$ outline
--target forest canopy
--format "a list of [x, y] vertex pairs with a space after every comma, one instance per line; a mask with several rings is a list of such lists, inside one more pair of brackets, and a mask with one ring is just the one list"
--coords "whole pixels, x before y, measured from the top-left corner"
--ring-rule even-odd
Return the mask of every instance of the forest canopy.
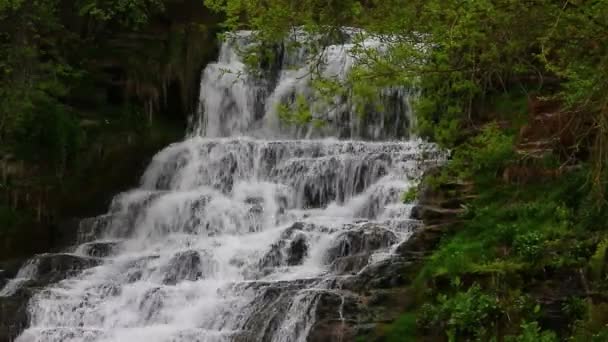
[[[312, 38], [306, 43], [320, 50], [343, 27], [356, 27], [365, 30], [367, 36], [376, 36], [391, 42], [389, 50], [381, 54], [363, 46], [352, 51], [359, 62], [343, 86], [362, 96], [368, 96], [381, 87], [415, 84], [423, 93], [416, 103], [419, 134], [449, 147], [455, 146], [476, 123], [502, 118], [488, 117], [488, 112], [500, 97], [522, 94], [529, 98], [533, 96], [561, 103], [564, 111], [576, 112], [571, 125], [586, 128], [577, 131], [577, 149], [590, 148], [595, 167], [595, 183], [604, 186], [608, 148], [606, 118], [608, 111], [606, 92], [608, 88], [608, 2], [600, 0], [565, 1], [545, 0], [478, 0], [474, 1], [452, 0], [326, 0], [206, 0], [207, 6], [226, 15], [225, 26], [227, 30], [245, 29], [254, 31], [260, 43], [255, 51], [248, 51], [248, 60], [254, 66], [271, 53], [266, 47], [284, 42], [294, 29], [305, 30]], [[325, 87], [321, 90], [344, 91], [344, 87]], [[422, 42], [427, 48], [418, 48]]]

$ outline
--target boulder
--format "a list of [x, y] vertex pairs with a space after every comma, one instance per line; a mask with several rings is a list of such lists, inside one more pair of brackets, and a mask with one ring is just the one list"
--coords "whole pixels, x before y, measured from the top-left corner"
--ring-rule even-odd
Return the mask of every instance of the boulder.
[[43, 254], [35, 257], [38, 261], [36, 275], [33, 280], [39, 285], [48, 285], [76, 275], [86, 269], [99, 265], [102, 261], [98, 258], [84, 257], [71, 254], [57, 253], [59, 254]]
[[173, 256], [168, 266], [163, 270], [164, 274], [163, 283], [167, 285], [174, 285], [182, 281], [194, 281], [211, 275], [217, 272], [217, 263], [209, 253], [190, 250], [192, 251], [181, 252]]
[[120, 246], [119, 242], [113, 241], [97, 241], [95, 242], [87, 243], [80, 246], [80, 251], [84, 254], [91, 257], [100, 258], [104, 258], [109, 256], [115, 252]]
[[28, 324], [27, 307], [28, 302], [34, 292], [31, 288], [24, 287], [17, 290], [12, 296], [4, 297], [0, 297], [0, 341], [4, 342], [13, 341]]
[[331, 265], [332, 270], [339, 274], [358, 272], [366, 266], [371, 255], [378, 250], [389, 247], [398, 241], [397, 236], [391, 231], [380, 225], [369, 223], [355, 227], [340, 234], [330, 249], [326, 252], [326, 262]]

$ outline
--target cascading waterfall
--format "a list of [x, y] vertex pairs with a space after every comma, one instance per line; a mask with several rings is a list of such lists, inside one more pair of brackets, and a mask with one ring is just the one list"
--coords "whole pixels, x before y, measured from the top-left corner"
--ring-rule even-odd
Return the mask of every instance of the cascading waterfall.
[[[391, 257], [395, 247], [410, 235], [417, 222], [409, 219], [410, 204], [401, 203], [401, 194], [415, 183], [427, 166], [441, 159], [441, 153], [432, 146], [419, 141], [363, 141], [404, 136], [412, 120], [407, 89], [386, 89], [388, 112], [363, 124], [349, 109], [348, 99], [327, 116], [334, 120], [318, 134], [309, 129], [295, 131], [284, 128], [273, 113], [277, 104], [293, 98], [295, 93], [306, 92], [306, 50], [283, 52], [279, 63], [262, 78], [247, 75], [234, 44], [247, 44], [248, 33], [242, 32], [222, 46], [218, 62], [206, 67], [201, 82], [201, 111], [196, 118], [195, 133], [182, 142], [172, 144], [157, 154], [149, 165], [138, 188], [115, 197], [107, 214], [80, 222], [80, 245], [59, 256], [70, 262], [63, 279], [56, 279], [33, 295], [28, 304], [29, 325], [16, 341], [207, 341], [306, 341], [317, 317], [316, 308], [320, 297], [326, 293], [341, 293], [341, 280], [354, 275], [372, 264]], [[324, 73], [344, 76], [355, 62], [347, 42], [328, 47], [323, 51]], [[58, 255], [47, 254], [35, 257], [15, 281], [10, 282], [0, 294], [11, 295], [22, 282], [41, 276]], [[335, 308], [344, 324], [344, 298]]]

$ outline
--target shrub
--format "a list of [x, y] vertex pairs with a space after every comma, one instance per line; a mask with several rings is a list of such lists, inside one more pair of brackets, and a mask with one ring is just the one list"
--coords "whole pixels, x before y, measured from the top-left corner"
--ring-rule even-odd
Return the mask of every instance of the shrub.
[[544, 249], [543, 244], [543, 235], [538, 232], [530, 232], [518, 236], [514, 238], [513, 246], [517, 254], [529, 261], [537, 261], [542, 255]]
[[437, 304], [427, 304], [422, 308], [421, 317], [421, 324], [430, 329], [444, 329], [451, 340], [457, 337], [471, 337], [480, 338], [486, 336], [491, 328], [495, 326], [495, 321], [499, 316], [501, 311], [496, 298], [486, 293], [476, 284], [471, 287], [465, 292], [458, 292], [453, 296], [449, 297], [443, 294], [439, 295]]
[[539, 326], [537, 322], [525, 322], [520, 325], [522, 330], [520, 334], [516, 336], [510, 336], [506, 338], [506, 342], [558, 342], [557, 336], [553, 332], [547, 331], [541, 331]]
[[461, 178], [468, 178], [483, 179], [489, 177], [494, 178], [507, 164], [513, 160], [515, 153], [513, 141], [513, 137], [500, 129], [497, 124], [488, 124], [482, 129], [481, 133], [471, 139], [466, 143], [456, 149], [453, 159], [449, 167], [458, 174]]
[[418, 195], [418, 188], [415, 186], [411, 186], [407, 191], [403, 193], [402, 200], [405, 203], [409, 203], [413, 202], [417, 199]]

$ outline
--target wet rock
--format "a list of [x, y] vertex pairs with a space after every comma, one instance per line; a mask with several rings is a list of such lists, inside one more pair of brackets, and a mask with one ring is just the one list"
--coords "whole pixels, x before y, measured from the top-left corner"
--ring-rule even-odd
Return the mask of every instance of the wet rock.
[[217, 270], [217, 264], [211, 255], [205, 252], [191, 251], [187, 251], [176, 254], [171, 260], [168, 267], [164, 271], [165, 275], [163, 281], [164, 284], [169, 285], [174, 285], [182, 281], [194, 281], [214, 274]]
[[352, 229], [340, 234], [331, 248], [327, 251], [326, 256], [327, 263], [331, 265], [332, 270], [339, 274], [359, 271], [367, 265], [370, 256], [376, 251], [390, 246], [396, 243], [398, 239], [396, 235], [391, 231], [379, 225], [368, 223], [359, 227]]
[[372, 289], [381, 289], [397, 287], [406, 285], [413, 280], [411, 269], [414, 265], [412, 262], [403, 258], [390, 258], [370, 265], [357, 274], [347, 278], [342, 281], [342, 289], [359, 293], [363, 293]]
[[258, 264], [260, 269], [264, 269], [283, 266], [294, 266], [302, 264], [304, 260], [308, 255], [309, 247], [306, 234], [301, 229], [306, 229], [304, 223], [296, 223], [283, 232], [279, 241], [275, 242], [271, 247], [270, 251], [265, 254]]
[[8, 281], [9, 279], [7, 275], [6, 274], [7, 272], [3, 270], [0, 270], [0, 289], [4, 287]]
[[[111, 227], [113, 235], [120, 237], [127, 237], [132, 234], [137, 222], [145, 211], [158, 199], [167, 193], [166, 191], [140, 191], [138, 192], [128, 192], [120, 195], [114, 199], [110, 207], [109, 214], [102, 216], [104, 224], [102, 232], [106, 232]], [[123, 200], [124, 197], [134, 196], [137, 200]], [[106, 217], [111, 220], [106, 222]]]
[[301, 196], [300, 200], [305, 206], [314, 207], [322, 207], [333, 201], [342, 202], [347, 198], [362, 192], [367, 187], [375, 181], [389, 172], [389, 165], [390, 157], [385, 153], [374, 153], [362, 156], [353, 154], [346, 154], [337, 156], [313, 157], [292, 159], [274, 170], [272, 176], [281, 182], [293, 186]]
[[399, 245], [396, 249], [396, 253], [404, 257], [412, 259], [412, 260], [419, 259], [432, 251], [439, 242], [442, 236], [450, 231], [454, 228], [457, 221], [453, 221], [435, 225], [423, 226], [416, 230], [411, 237]]
[[37, 284], [47, 285], [77, 275], [85, 269], [99, 265], [102, 261], [97, 258], [83, 257], [70, 254], [44, 254], [34, 257], [38, 259], [36, 275], [34, 279]]
[[118, 221], [118, 216], [110, 214], [106, 214], [95, 217], [85, 218], [79, 221], [78, 232], [78, 236], [77, 241], [82, 243], [95, 240], [95, 239], [100, 237], [112, 224], [112, 222]]
[[425, 222], [425, 224], [441, 223], [446, 221], [450, 221], [455, 219], [464, 211], [461, 209], [452, 209], [429, 205], [417, 205], [412, 209], [411, 216], [414, 219], [420, 220]]
[[294, 293], [284, 289], [278, 290], [275, 288], [270, 288], [265, 291], [250, 304], [250, 307], [255, 308], [244, 326], [245, 330], [248, 331], [248, 339], [245, 341], [257, 341], [270, 342], [286, 317], [291, 301], [291, 297]]
[[28, 288], [21, 288], [11, 296], [7, 297], [0, 297], [0, 341], [13, 341], [16, 337], [28, 324], [27, 307], [28, 302], [34, 292]]
[[[276, 338], [278, 330], [286, 320], [295, 318], [289, 316], [294, 314], [302, 315], [303, 321], [299, 320], [294, 326], [291, 326], [289, 331], [282, 331], [281, 334], [287, 334], [286, 340], [294, 340], [302, 335], [307, 323], [314, 315], [314, 305], [311, 305], [318, 299], [318, 293], [314, 292], [307, 292], [301, 295], [299, 291], [309, 286], [318, 281], [317, 279], [301, 279], [293, 281], [263, 282], [255, 282], [237, 285], [237, 288], [255, 290], [256, 296], [248, 306], [252, 310], [248, 314], [248, 318], [243, 327], [247, 332], [246, 336], [238, 339], [239, 342], [253, 342], [262, 341], [269, 342]], [[293, 311], [292, 305], [307, 311], [303, 312], [297, 310]]]
[[143, 275], [143, 270], [145, 269], [145, 265], [151, 260], [160, 258], [156, 255], [149, 255], [151, 256], [146, 256], [127, 262], [123, 267], [122, 277], [126, 283], [133, 283], [140, 280]]
[[331, 265], [331, 271], [337, 274], [342, 274], [355, 273], [359, 271], [365, 267], [369, 262], [370, 254], [358, 254], [360, 255], [355, 255], [337, 258]]
[[119, 242], [109, 241], [104, 242], [93, 242], [82, 245], [81, 248], [81, 252], [91, 257], [100, 258], [107, 257], [115, 252], [120, 246]]
[[310, 331], [307, 341], [314, 342], [349, 341], [354, 341], [356, 337], [353, 327], [357, 322], [366, 319], [366, 309], [360, 303], [359, 298], [350, 293], [341, 291], [325, 291], [320, 294], [317, 303], [315, 313], [315, 322]]
[[291, 266], [296, 265], [300, 265], [308, 254], [308, 248], [307, 239], [304, 234], [299, 234], [291, 241], [287, 250], [288, 257], [287, 258], [287, 265]]
[[10, 279], [15, 277], [19, 270], [22, 266], [27, 260], [19, 258], [17, 259], [3, 260], [0, 264], [0, 283], [4, 278], [7, 282]]
[[153, 321], [155, 317], [157, 317], [164, 304], [164, 298], [165, 296], [161, 288], [153, 288], [144, 294], [139, 305], [139, 310], [142, 314], [143, 322], [148, 322]]
[[329, 261], [335, 260], [336, 258], [360, 254], [369, 254], [379, 249], [388, 247], [397, 242], [397, 238], [395, 234], [389, 230], [379, 225], [369, 223], [357, 228], [344, 232], [338, 237], [334, 246], [328, 250], [327, 257]]

